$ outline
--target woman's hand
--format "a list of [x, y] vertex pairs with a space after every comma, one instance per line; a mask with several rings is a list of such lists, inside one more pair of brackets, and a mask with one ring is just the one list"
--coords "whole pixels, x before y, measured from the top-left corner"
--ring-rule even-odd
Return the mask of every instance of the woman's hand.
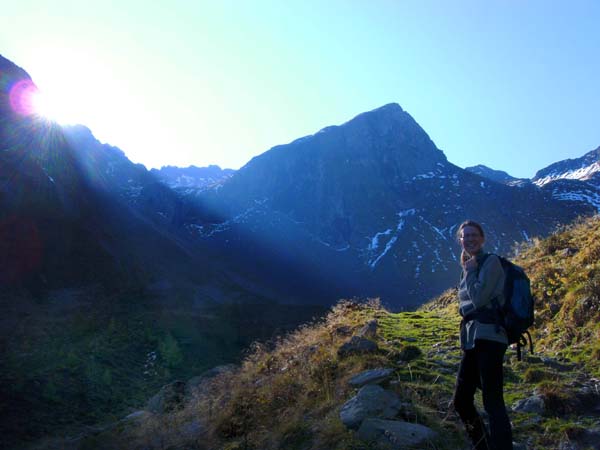
[[477, 269], [478, 265], [477, 260], [475, 256], [472, 257], [464, 262], [464, 269], [468, 271]]

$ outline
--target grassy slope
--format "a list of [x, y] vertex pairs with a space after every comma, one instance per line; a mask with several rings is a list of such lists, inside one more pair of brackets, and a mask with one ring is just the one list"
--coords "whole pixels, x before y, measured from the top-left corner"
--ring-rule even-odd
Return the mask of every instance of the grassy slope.
[[[204, 393], [177, 413], [148, 419], [133, 427], [127, 427], [88, 440], [83, 448], [148, 448], [273, 449], [371, 449], [373, 445], [358, 440], [339, 421], [339, 407], [355, 393], [346, 383], [351, 376], [368, 368], [393, 367], [396, 375], [388, 387], [412, 404], [412, 413], [406, 419], [433, 427], [441, 436], [431, 447], [437, 449], [465, 449], [464, 434], [450, 403], [460, 352], [457, 346], [459, 317], [456, 313], [455, 292], [449, 291], [414, 312], [390, 313], [375, 303], [361, 305], [341, 301], [322, 321], [305, 326], [268, 347], [257, 345], [250, 351], [239, 371], [216, 378]], [[528, 448], [557, 448], [559, 442], [575, 438], [599, 419], [577, 416], [571, 408], [574, 387], [593, 376], [600, 377], [600, 219], [594, 218], [573, 225], [548, 238], [520, 248], [515, 262], [527, 268], [537, 300], [534, 335], [536, 355], [526, 355], [523, 362], [517, 362], [514, 351], [509, 350], [505, 367], [505, 397], [508, 405], [528, 396], [537, 388], [550, 406], [543, 418], [523, 413], [511, 413], [516, 441], [528, 443]], [[381, 351], [377, 354], [339, 359], [336, 352], [339, 346], [368, 321], [375, 318], [379, 321], [378, 342]], [[549, 357], [571, 370], [561, 371], [544, 362], [543, 357]], [[200, 423], [208, 431], [201, 433], [192, 425]]]

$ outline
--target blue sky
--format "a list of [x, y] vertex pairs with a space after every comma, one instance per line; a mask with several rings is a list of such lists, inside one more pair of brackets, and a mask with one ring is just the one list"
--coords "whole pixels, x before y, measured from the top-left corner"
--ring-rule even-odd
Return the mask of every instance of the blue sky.
[[524, 178], [556, 160], [578, 157], [600, 145], [599, 113], [600, 97], [600, 2], [595, 0], [553, 1], [394, 1], [390, 0], [266, 1], [122, 1], [22, 0], [3, 6], [3, 25], [0, 29], [0, 53], [27, 70], [41, 90], [51, 98], [64, 121], [85, 123], [100, 140], [121, 147], [130, 159], [150, 167], [218, 164], [224, 167], [239, 168], [255, 155], [330, 125], [343, 123], [360, 113], [393, 102], [399, 103], [425, 130], [450, 161], [462, 167], [482, 163]]

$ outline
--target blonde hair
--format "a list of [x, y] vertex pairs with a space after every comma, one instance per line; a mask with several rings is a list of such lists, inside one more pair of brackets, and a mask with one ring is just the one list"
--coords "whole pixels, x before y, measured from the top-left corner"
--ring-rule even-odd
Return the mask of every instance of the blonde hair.
[[[460, 243], [461, 236], [463, 229], [469, 226], [477, 229], [482, 237], [485, 238], [485, 234], [482, 226], [478, 223], [472, 220], [465, 220], [459, 227], [457, 231], [456, 238]], [[463, 249], [461, 252], [461, 263], [464, 264], [469, 257]]]

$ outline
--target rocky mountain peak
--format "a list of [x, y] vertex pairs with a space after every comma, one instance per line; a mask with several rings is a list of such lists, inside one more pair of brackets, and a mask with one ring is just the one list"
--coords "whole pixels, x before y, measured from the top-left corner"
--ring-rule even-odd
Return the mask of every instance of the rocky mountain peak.
[[481, 164], [474, 166], [464, 168], [468, 171], [497, 182], [507, 184], [513, 182], [520, 180], [514, 177], [513, 177], [504, 171], [498, 170], [493, 169]]
[[8, 83], [20, 80], [31, 80], [30, 75], [23, 69], [4, 57], [0, 53], [0, 87], [5, 87]]
[[150, 172], [165, 184], [174, 189], [194, 189], [201, 190], [218, 184], [223, 182], [232, 176], [236, 170], [228, 169], [222, 169], [217, 165], [210, 165], [206, 167], [199, 167], [191, 165], [185, 168], [174, 166], [164, 166], [159, 169], [152, 169]]
[[532, 181], [540, 187], [552, 181], [561, 179], [584, 180], [588, 180], [595, 174], [600, 171], [600, 146], [579, 158], [573, 159], [568, 159], [554, 163], [539, 171], [535, 175]]

